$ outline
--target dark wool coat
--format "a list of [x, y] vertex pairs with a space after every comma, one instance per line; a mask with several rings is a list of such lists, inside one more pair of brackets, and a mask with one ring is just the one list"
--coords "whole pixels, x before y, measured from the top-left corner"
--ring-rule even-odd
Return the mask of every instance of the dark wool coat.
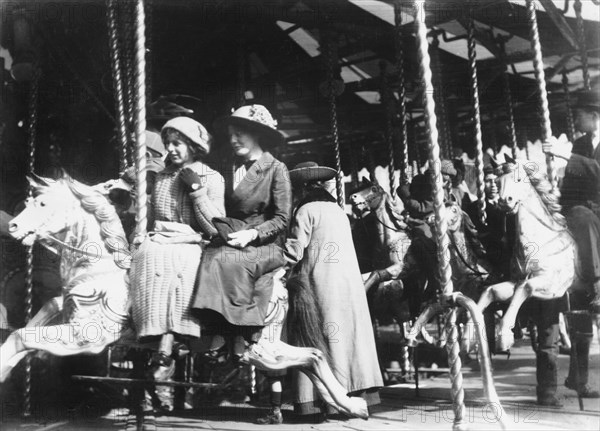
[[255, 228], [258, 232], [258, 238], [248, 246], [241, 250], [227, 245], [219, 238], [207, 247], [200, 266], [198, 280], [198, 287], [193, 307], [200, 310], [212, 310], [222, 315], [229, 323], [240, 326], [263, 326], [268, 304], [272, 291], [272, 282], [255, 284], [260, 276], [284, 264], [283, 252], [279, 245], [283, 244], [291, 211], [291, 187], [287, 167], [266, 151], [249, 169], [237, 188], [233, 190], [234, 170], [225, 173], [226, 193], [226, 209], [227, 217], [237, 219], [245, 223], [244, 229]]

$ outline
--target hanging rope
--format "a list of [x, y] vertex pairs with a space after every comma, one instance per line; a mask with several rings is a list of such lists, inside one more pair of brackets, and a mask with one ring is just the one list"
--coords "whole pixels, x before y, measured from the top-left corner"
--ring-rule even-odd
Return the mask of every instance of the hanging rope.
[[424, 0], [418, 0], [414, 2], [418, 57], [420, 68], [421, 81], [424, 89], [423, 93], [425, 116], [428, 137], [429, 165], [433, 172], [432, 178], [433, 186], [433, 197], [435, 217], [435, 227], [440, 286], [443, 290], [442, 294], [447, 296], [451, 294], [453, 290], [449, 260], [446, 254], [449, 249], [449, 240], [447, 234], [447, 222], [443, 216], [444, 206], [444, 191], [442, 187], [441, 176], [440, 149], [438, 139], [437, 118], [435, 112], [435, 101], [433, 95], [432, 73], [430, 67], [431, 63], [428, 50], [427, 30], [425, 22]]
[[506, 40], [502, 35], [498, 35], [497, 39], [500, 46], [501, 60], [504, 71], [502, 75], [503, 79], [503, 93], [505, 105], [509, 123], [509, 132], [512, 156], [515, 160], [517, 157], [517, 150], [518, 148], [516, 135], [514, 114], [513, 110], [512, 93], [510, 87], [510, 82], [508, 70], [508, 64], [506, 58], [506, 51], [505, 44]]
[[469, 20], [468, 33], [468, 54], [471, 82], [471, 92], [473, 108], [473, 119], [475, 146], [475, 166], [477, 174], [477, 191], [479, 216], [483, 224], [486, 225], [486, 208], [483, 167], [483, 148], [481, 124], [480, 111], [480, 104], [478, 90], [478, 86], [476, 48], [474, 33], [475, 33], [475, 24], [471, 10], [471, 15]]
[[582, 5], [581, 0], [575, 0], [574, 4], [574, 8], [576, 15], [576, 20], [577, 34], [580, 51], [583, 79], [583, 83], [584, 89], [588, 91], [591, 89], [588, 62], [587, 49], [586, 44], [585, 31], [584, 20], [582, 14]]
[[564, 94], [564, 98], [566, 107], [567, 121], [567, 133], [569, 141], [573, 142], [575, 134], [574, 120], [573, 115], [571, 108], [570, 97], [570, 92], [568, 86], [568, 80], [567, 73], [563, 71], [562, 76], [562, 81]]
[[[541, 46], [539, 36], [535, 6], [532, 0], [527, 0], [527, 12], [530, 25], [530, 33], [532, 49], [534, 56], [533, 62], [536, 80], [538, 84], [542, 132], [541, 139], [543, 143], [552, 137], [552, 133], [546, 87]], [[546, 161], [548, 178], [552, 185], [553, 192], [557, 191], [557, 183], [554, 166], [553, 156], [546, 153]]]
[[386, 124], [385, 137], [388, 151], [389, 169], [389, 179], [390, 195], [394, 197], [395, 191], [395, 164], [393, 134], [394, 136], [394, 126], [393, 121], [394, 113], [392, 96], [389, 86], [387, 70], [387, 65], [385, 61], [381, 61], [379, 65], [380, 67], [380, 94], [381, 102], [385, 112]]
[[[34, 72], [30, 87], [28, 106], [29, 111], [28, 132], [28, 145], [29, 157], [28, 172], [30, 175], [34, 173], [35, 165], [35, 146], [37, 134], [38, 107], [39, 85], [41, 74], [39, 69], [34, 64]], [[25, 303], [25, 325], [29, 322], [33, 316], [33, 272], [34, 268], [33, 261], [33, 245], [26, 247], [26, 267], [25, 286], [26, 290]], [[25, 359], [25, 387], [23, 415], [27, 417], [31, 416], [31, 378], [32, 372], [31, 355], [27, 355]], [[33, 188], [29, 186], [28, 193], [30, 199], [33, 195]]]
[[400, 120], [402, 143], [399, 149], [400, 155], [400, 181], [404, 184], [408, 182], [409, 157], [408, 156], [408, 141], [407, 118], [405, 98], [406, 98], [405, 78], [404, 73], [404, 57], [402, 35], [401, 27], [402, 23], [401, 4], [402, 0], [396, 0], [394, 3], [395, 29], [395, 37], [396, 69], [398, 76], [399, 97], [398, 104], [398, 116]]
[[121, 175], [127, 167], [127, 150], [128, 144], [126, 118], [125, 117], [125, 103], [121, 72], [122, 68], [119, 56], [120, 52], [118, 40], [117, 25], [116, 0], [109, 0], [107, 10], [107, 18], [109, 37], [109, 49], [111, 56], [111, 64], [113, 84], [115, 91], [115, 103], [118, 120], [118, 124], [119, 142], [121, 147], [120, 170]]
[[136, 5], [136, 35], [135, 42], [137, 67], [135, 73], [135, 109], [136, 165], [137, 172], [136, 185], [136, 236], [141, 237], [146, 234], [147, 220], [146, 167], [146, 138], [145, 134], [146, 126], [146, 112], [145, 69], [146, 64], [145, 59], [145, 21], [144, 4], [143, 0], [137, 0]]
[[337, 200], [340, 207], [344, 209], [343, 185], [343, 181], [341, 167], [341, 162], [339, 137], [336, 102], [336, 90], [334, 84], [334, 70], [337, 65], [337, 55], [335, 43], [331, 34], [326, 34], [324, 38], [326, 43], [327, 78], [327, 95], [329, 102], [330, 120], [332, 131], [332, 135], [334, 142], [335, 161], [337, 173], [336, 180]]

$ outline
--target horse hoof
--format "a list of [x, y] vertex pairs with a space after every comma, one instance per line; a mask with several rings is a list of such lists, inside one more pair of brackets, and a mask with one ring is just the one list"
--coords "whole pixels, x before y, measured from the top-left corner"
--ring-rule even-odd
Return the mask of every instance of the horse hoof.
[[498, 332], [496, 336], [496, 352], [504, 351], [508, 351], [514, 344], [514, 333], [510, 330], [507, 332]]

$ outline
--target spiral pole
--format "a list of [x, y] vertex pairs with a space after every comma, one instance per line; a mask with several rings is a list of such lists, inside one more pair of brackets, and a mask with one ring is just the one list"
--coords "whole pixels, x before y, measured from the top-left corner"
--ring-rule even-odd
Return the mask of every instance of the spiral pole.
[[[537, 21], [535, 5], [533, 0], [527, 0], [527, 12], [530, 28], [531, 45], [534, 56], [533, 62], [536, 80], [538, 85], [542, 132], [541, 141], [545, 142], [552, 137], [552, 132], [547, 94], [543, 61]], [[552, 185], [552, 191], [557, 192], [557, 181], [555, 172], [553, 156], [546, 152], [547, 175]]]
[[326, 35], [326, 52], [327, 70], [328, 94], [330, 121], [334, 143], [335, 162], [337, 174], [336, 179], [337, 203], [343, 210], [344, 206], [343, 187], [343, 182], [341, 166], [341, 160], [338, 125], [336, 101], [336, 96], [334, 86], [334, 69], [337, 64], [337, 56], [335, 44], [330, 34]]
[[237, 84], [238, 88], [237, 101], [237, 107], [245, 105], [245, 95], [246, 79], [245, 72], [246, 62], [244, 44], [244, 35], [240, 34], [237, 49]]
[[432, 80], [434, 99], [436, 103], [435, 107], [437, 111], [437, 124], [441, 140], [439, 140], [440, 149], [442, 158], [451, 158], [451, 145], [448, 139], [449, 137], [447, 119], [447, 113], [445, 104], [442, 73], [443, 73], [440, 56], [439, 42], [439, 38], [437, 34], [434, 34], [431, 46], [432, 50], [431, 56]]
[[398, 106], [398, 116], [400, 120], [402, 144], [399, 149], [401, 162], [400, 169], [401, 183], [408, 183], [408, 170], [410, 165], [408, 151], [408, 141], [407, 118], [406, 105], [405, 101], [406, 95], [404, 68], [404, 55], [402, 35], [401, 25], [402, 25], [401, 0], [395, 0], [394, 5], [395, 29], [395, 38], [396, 68], [398, 76], [399, 95]]
[[385, 61], [381, 61], [379, 65], [380, 67], [380, 98], [385, 111], [386, 125], [385, 135], [388, 152], [389, 168], [389, 179], [390, 195], [394, 196], [395, 190], [395, 168], [394, 139], [394, 129], [393, 118], [394, 114], [393, 103], [393, 98], [389, 86], [389, 77], [387, 73], [387, 65]]
[[137, 67], [135, 71], [135, 124], [136, 146], [136, 167], [137, 171], [136, 186], [136, 236], [141, 237], [146, 235], [147, 219], [146, 168], [146, 138], [145, 134], [146, 126], [146, 101], [145, 78], [145, 68], [146, 64], [145, 57], [145, 13], [143, 0], [137, 0], [135, 12], [136, 12], [135, 42]]
[[136, 23], [136, 3], [128, 1], [124, 3], [123, 12], [123, 18], [121, 23], [123, 27], [122, 36], [125, 69], [124, 74], [126, 95], [125, 104], [125, 109], [127, 122], [128, 140], [127, 152], [128, 166], [134, 165], [135, 161], [133, 147], [136, 142], [135, 121], [135, 113], [136, 81], [135, 77], [136, 71], [136, 67], [134, 61], [135, 53]]
[[582, 5], [581, 0], [575, 0], [574, 4], [574, 8], [576, 15], [576, 20], [577, 34], [579, 45], [581, 59], [583, 79], [583, 83], [584, 89], [588, 91], [591, 89], [590, 80], [588, 61], [587, 49], [586, 44], [585, 31], [584, 20], [582, 14]]
[[153, 27], [154, 5], [153, 0], [145, 0], [145, 9], [146, 31], [145, 30], [146, 38], [146, 87], [145, 92], [146, 98], [146, 102], [152, 101], [153, 67], [152, 59], [153, 41]]
[[567, 121], [567, 133], [569, 141], [573, 142], [575, 134], [575, 130], [573, 114], [571, 107], [570, 96], [570, 92], [568, 86], [568, 80], [567, 73], [563, 71], [562, 77], [562, 81], [564, 94], [564, 98], [566, 107]]
[[457, 313], [458, 308], [454, 308], [449, 315], [448, 337], [446, 347], [448, 354], [448, 362], [450, 370], [451, 388], [453, 403], [454, 418], [453, 429], [464, 429], [466, 424], [464, 417], [465, 413], [463, 379], [463, 375], [461, 371], [462, 363], [459, 355], [460, 349], [458, 327], [456, 323]]
[[483, 148], [481, 124], [480, 109], [480, 104], [478, 90], [478, 85], [476, 49], [476, 44], [474, 35], [475, 31], [475, 23], [471, 14], [469, 21], [468, 32], [468, 54], [471, 84], [471, 91], [473, 110], [473, 119], [475, 146], [475, 166], [477, 173], [477, 191], [479, 216], [483, 224], [486, 225], [486, 208], [483, 167]]
[[[29, 155], [28, 172], [30, 175], [34, 173], [35, 165], [35, 146], [37, 134], [38, 108], [39, 85], [41, 77], [40, 70], [35, 66], [33, 78], [30, 84], [29, 103], [28, 142], [28, 157]], [[26, 247], [26, 267], [25, 286], [26, 290], [25, 303], [25, 324], [29, 323], [33, 315], [33, 272], [34, 268], [33, 261], [33, 245]], [[25, 387], [23, 416], [27, 417], [31, 417], [31, 384], [32, 368], [31, 355], [27, 355], [25, 359]], [[28, 195], [31, 199], [33, 195], [33, 188], [29, 186]]]
[[118, 120], [118, 126], [119, 140], [121, 147], [120, 170], [121, 175], [127, 167], [127, 150], [128, 144], [126, 118], [125, 117], [125, 103], [121, 71], [122, 70], [118, 37], [116, 6], [116, 0], [109, 0], [107, 10], [107, 20], [109, 36], [109, 49], [111, 57], [111, 66], [114, 90], [115, 90], [115, 103]]
[[510, 141], [512, 156], [515, 160], [517, 157], [517, 149], [518, 149], [515, 125], [515, 121], [513, 108], [512, 93], [510, 87], [510, 83], [508, 71], [508, 66], [506, 59], [505, 41], [501, 35], [498, 38], [500, 47], [501, 59], [504, 69], [504, 73], [502, 74], [503, 86], [503, 93], [506, 110], [509, 122], [509, 129]]
[[445, 209], [444, 200], [444, 191], [442, 187], [441, 173], [440, 150], [438, 139], [437, 118], [435, 112], [435, 101], [433, 95], [432, 75], [430, 66], [431, 62], [428, 50], [427, 29], [425, 21], [425, 0], [417, 0], [413, 2], [415, 13], [416, 36], [418, 52], [418, 59], [422, 84], [424, 88], [423, 92], [426, 124], [428, 135], [429, 165], [432, 172], [433, 197], [435, 220], [435, 236], [436, 242], [440, 285], [443, 291], [442, 296], [449, 296], [453, 290], [451, 275], [450, 261], [447, 255], [449, 248], [449, 239], [447, 235], [447, 222], [443, 215]]

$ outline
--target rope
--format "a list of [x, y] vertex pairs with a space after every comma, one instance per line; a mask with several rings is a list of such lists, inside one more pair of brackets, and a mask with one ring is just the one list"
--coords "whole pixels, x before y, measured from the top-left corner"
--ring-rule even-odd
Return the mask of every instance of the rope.
[[[39, 69], [34, 64], [34, 75], [30, 85], [29, 104], [28, 144], [29, 156], [28, 172], [30, 175], [34, 173], [35, 165], [35, 145], [37, 133], [38, 107], [39, 85], [41, 74]], [[33, 245], [26, 248], [26, 268], [25, 285], [26, 289], [25, 306], [25, 325], [29, 322], [33, 316]], [[25, 383], [24, 406], [23, 416], [27, 417], [31, 416], [31, 378], [32, 370], [31, 355], [27, 355], [25, 359]], [[33, 188], [29, 186], [28, 193], [28, 197], [33, 197]]]
[[[552, 133], [546, 87], [541, 47], [539, 36], [535, 6], [532, 0], [527, 0], [527, 12], [530, 25], [531, 43], [534, 56], [533, 63], [537, 82], [539, 90], [541, 122], [542, 128], [542, 142], [545, 142], [552, 137]], [[547, 175], [552, 185], [553, 192], [557, 191], [557, 183], [552, 155], [546, 154]]]
[[510, 139], [512, 156], [515, 160], [517, 157], [517, 151], [518, 147], [515, 127], [515, 123], [512, 98], [512, 93], [510, 87], [510, 83], [508, 71], [508, 65], [506, 60], [505, 39], [499, 34], [498, 39], [500, 47], [501, 58], [504, 69], [503, 78], [503, 92], [506, 109], [509, 121], [509, 125]]
[[562, 81], [565, 101], [567, 118], [567, 133], [569, 141], [572, 143], [575, 135], [575, 130], [573, 114], [571, 108], [570, 97], [570, 93], [568, 87], [568, 80], [567, 73], [563, 72], [562, 77]]
[[588, 91], [591, 89], [588, 62], [585, 33], [584, 21], [582, 15], [582, 5], [581, 0], [575, 0], [574, 4], [574, 8], [576, 15], [576, 19], [577, 35], [579, 44], [582, 68], [583, 79], [583, 83], [584, 89]]
[[137, 0], [136, 5], [136, 36], [135, 40], [136, 54], [136, 61], [137, 65], [135, 77], [136, 83], [135, 89], [136, 93], [135, 107], [136, 161], [137, 176], [136, 181], [136, 236], [144, 236], [146, 233], [147, 217], [146, 170], [146, 140], [145, 131], [146, 127], [145, 72], [145, 21], [144, 4], [143, 0]]
[[477, 173], [477, 191], [479, 216], [484, 226], [486, 223], [486, 208], [483, 167], [483, 148], [481, 124], [479, 95], [478, 90], [477, 63], [475, 40], [474, 34], [475, 30], [474, 20], [471, 15], [469, 22], [468, 31], [468, 54], [471, 82], [471, 92], [473, 108], [474, 137], [475, 141], [475, 166]]
[[398, 75], [399, 96], [398, 105], [398, 114], [401, 124], [402, 145], [399, 149], [400, 155], [400, 181], [404, 184], [408, 182], [409, 157], [408, 156], [408, 141], [407, 118], [405, 98], [406, 94], [403, 57], [404, 59], [401, 25], [402, 16], [401, 13], [401, 4], [402, 0], [397, 0], [394, 2], [395, 22], [395, 40], [396, 62], [396, 68]]
[[390, 195], [394, 197], [395, 191], [395, 169], [394, 144], [393, 140], [394, 130], [393, 118], [394, 114], [392, 95], [389, 88], [387, 69], [387, 65], [385, 61], [381, 61], [379, 65], [381, 81], [380, 94], [381, 101], [384, 108], [386, 120], [386, 133], [385, 135], [388, 152], [389, 168], [389, 179]]
[[433, 172], [432, 178], [434, 211], [435, 217], [435, 230], [440, 285], [443, 290], [442, 295], [447, 296], [453, 292], [453, 284], [451, 278], [450, 260], [448, 256], [449, 248], [449, 240], [447, 234], [447, 220], [443, 217], [444, 207], [444, 192], [442, 187], [441, 178], [440, 148], [438, 142], [438, 132], [436, 124], [435, 103], [433, 96], [432, 74], [430, 67], [430, 59], [428, 51], [427, 30], [425, 22], [425, 0], [417, 0], [413, 3], [415, 10], [415, 19], [419, 65], [421, 78], [424, 89], [423, 93], [426, 124], [428, 135], [429, 165]]
[[344, 207], [343, 188], [343, 180], [341, 170], [341, 162], [339, 137], [336, 102], [336, 96], [334, 86], [334, 67], [337, 63], [336, 54], [336, 48], [332, 39], [331, 35], [327, 34], [325, 38], [326, 40], [327, 80], [329, 86], [328, 91], [329, 107], [330, 119], [332, 131], [332, 135], [334, 142], [335, 162], [337, 171], [336, 182], [337, 199], [339, 206], [343, 209]]
[[119, 49], [117, 28], [116, 21], [117, 17], [116, 12], [116, 0], [109, 0], [107, 11], [107, 18], [109, 37], [109, 48], [111, 55], [111, 65], [114, 89], [115, 89], [115, 102], [118, 119], [118, 125], [119, 139], [121, 147], [120, 170], [121, 175], [127, 167], [127, 148], [128, 144], [124, 102], [124, 95], [122, 83], [121, 68], [122, 68], [119, 56]]

